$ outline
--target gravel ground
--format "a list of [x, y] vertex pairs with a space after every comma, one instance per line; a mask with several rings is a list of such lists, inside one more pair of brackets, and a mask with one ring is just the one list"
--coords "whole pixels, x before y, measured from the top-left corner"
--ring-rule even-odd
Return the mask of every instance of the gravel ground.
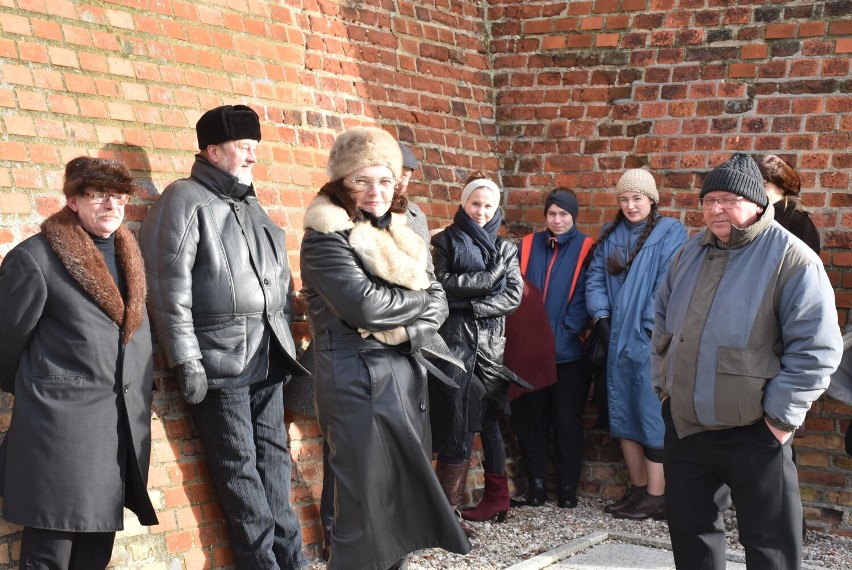
[[[505, 523], [471, 523], [479, 533], [473, 540], [473, 550], [466, 556], [450, 554], [442, 550], [426, 550], [415, 553], [411, 558], [410, 570], [442, 569], [465, 570], [493, 570], [505, 568], [557, 547], [573, 539], [582, 537], [595, 531], [614, 531], [668, 540], [668, 531], [666, 522], [617, 520], [603, 512], [604, 502], [595, 499], [581, 498], [579, 506], [574, 509], [559, 509], [552, 501], [541, 507], [523, 507], [510, 510]], [[852, 539], [817, 532], [809, 531], [804, 546], [803, 562], [829, 569], [852, 569]], [[737, 540], [735, 519], [726, 516], [727, 533], [729, 548], [736, 551], [743, 551]], [[314, 562], [311, 570], [322, 570], [326, 565], [321, 562]]]

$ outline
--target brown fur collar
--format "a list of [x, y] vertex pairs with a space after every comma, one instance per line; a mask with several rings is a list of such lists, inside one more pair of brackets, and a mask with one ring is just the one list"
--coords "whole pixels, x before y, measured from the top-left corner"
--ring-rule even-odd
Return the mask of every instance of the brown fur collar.
[[413, 290], [426, 290], [432, 284], [427, 271], [426, 258], [428, 251], [420, 237], [407, 225], [405, 215], [401, 214], [392, 214], [392, 221], [387, 231], [377, 229], [367, 222], [351, 222], [344, 209], [337, 206], [324, 196], [317, 196], [307, 210], [304, 219], [304, 226], [324, 234], [349, 230], [349, 244], [369, 272], [388, 282]]
[[123, 273], [127, 286], [128, 300], [126, 305], [107, 267], [102, 255], [80, 223], [75, 213], [67, 206], [42, 223], [41, 229], [50, 246], [70, 275], [109, 317], [122, 328], [125, 334], [124, 343], [128, 343], [143, 321], [145, 309], [146, 293], [144, 266], [139, 248], [133, 234], [123, 225], [117, 230], [115, 240], [117, 263]]

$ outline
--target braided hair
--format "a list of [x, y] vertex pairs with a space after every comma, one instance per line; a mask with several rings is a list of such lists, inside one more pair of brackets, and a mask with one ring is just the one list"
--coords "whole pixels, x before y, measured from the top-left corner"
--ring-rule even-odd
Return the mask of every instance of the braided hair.
[[[613, 253], [606, 261], [607, 268], [610, 273], [614, 275], [621, 273], [628, 270], [632, 264], [636, 256], [641, 249], [659, 219], [657, 203], [651, 201], [651, 208], [647, 223], [635, 246], [630, 253], [626, 262], [622, 260], [618, 253]], [[623, 213], [620, 209], [616, 215], [615, 219], [605, 230], [594, 244], [594, 248], [597, 248], [600, 243], [604, 242], [625, 218]], [[589, 255], [590, 258], [594, 250]]]

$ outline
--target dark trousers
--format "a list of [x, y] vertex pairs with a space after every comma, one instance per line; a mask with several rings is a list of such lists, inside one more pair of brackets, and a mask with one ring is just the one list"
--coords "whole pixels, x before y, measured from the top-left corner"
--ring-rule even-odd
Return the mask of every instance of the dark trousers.
[[547, 473], [549, 434], [552, 425], [554, 434], [555, 459], [559, 484], [576, 487], [582, 473], [584, 438], [582, 420], [583, 409], [588, 398], [591, 380], [584, 361], [557, 364], [557, 383], [542, 389], [522, 395], [512, 402], [511, 424], [521, 449], [521, 463], [528, 477], [545, 479]]
[[693, 570], [725, 570], [725, 535], [722, 514], [732, 500], [736, 510], [740, 543], [745, 547], [746, 563], [749, 570], [787, 570], [800, 568], [802, 549], [802, 509], [796, 469], [791, 457], [791, 438], [782, 446], [762, 420], [750, 426], [702, 432], [678, 439], [672, 424], [668, 406], [664, 405], [663, 414], [666, 425], [664, 464], [666, 484], [665, 501], [666, 514], [677, 568]]
[[499, 419], [493, 418], [486, 418], [483, 422], [482, 431], [480, 434], [481, 441], [483, 448], [483, 468], [485, 472], [498, 475], [505, 475], [505, 469], [506, 459], [505, 444], [501, 432]]
[[335, 478], [329, 464], [329, 459], [330, 449], [327, 442], [323, 439], [323, 485], [321, 493], [320, 512], [324, 540], [327, 545], [330, 545], [332, 525], [334, 516], [334, 490]]
[[289, 501], [291, 466], [284, 420], [282, 383], [278, 381], [262, 381], [247, 387], [230, 389], [211, 389], [201, 403], [190, 407], [195, 425], [206, 450], [208, 468], [228, 524], [230, 542], [240, 570], [281, 570], [300, 569], [308, 564], [302, 550], [300, 523]]
[[24, 527], [22, 537], [19, 570], [104, 570], [110, 561], [116, 532], [73, 532], [48, 530], [29, 527]]

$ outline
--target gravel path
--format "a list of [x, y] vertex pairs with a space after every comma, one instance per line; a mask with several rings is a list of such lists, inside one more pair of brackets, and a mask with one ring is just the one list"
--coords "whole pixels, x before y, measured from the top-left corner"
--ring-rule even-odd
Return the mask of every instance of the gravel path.
[[[581, 497], [579, 506], [574, 509], [559, 509], [552, 501], [541, 507], [523, 507], [510, 510], [505, 523], [471, 523], [479, 534], [472, 540], [474, 548], [467, 556], [452, 555], [441, 550], [420, 551], [411, 557], [410, 570], [440, 569], [445, 570], [495, 570], [508, 567], [595, 531], [618, 531], [647, 537], [669, 540], [666, 522], [617, 520], [603, 512], [603, 501]], [[852, 539], [828, 534], [809, 531], [804, 546], [803, 562], [829, 569], [852, 569]], [[729, 549], [741, 551], [733, 518], [726, 518]], [[311, 570], [322, 570], [326, 565], [321, 562], [314, 562]]]

